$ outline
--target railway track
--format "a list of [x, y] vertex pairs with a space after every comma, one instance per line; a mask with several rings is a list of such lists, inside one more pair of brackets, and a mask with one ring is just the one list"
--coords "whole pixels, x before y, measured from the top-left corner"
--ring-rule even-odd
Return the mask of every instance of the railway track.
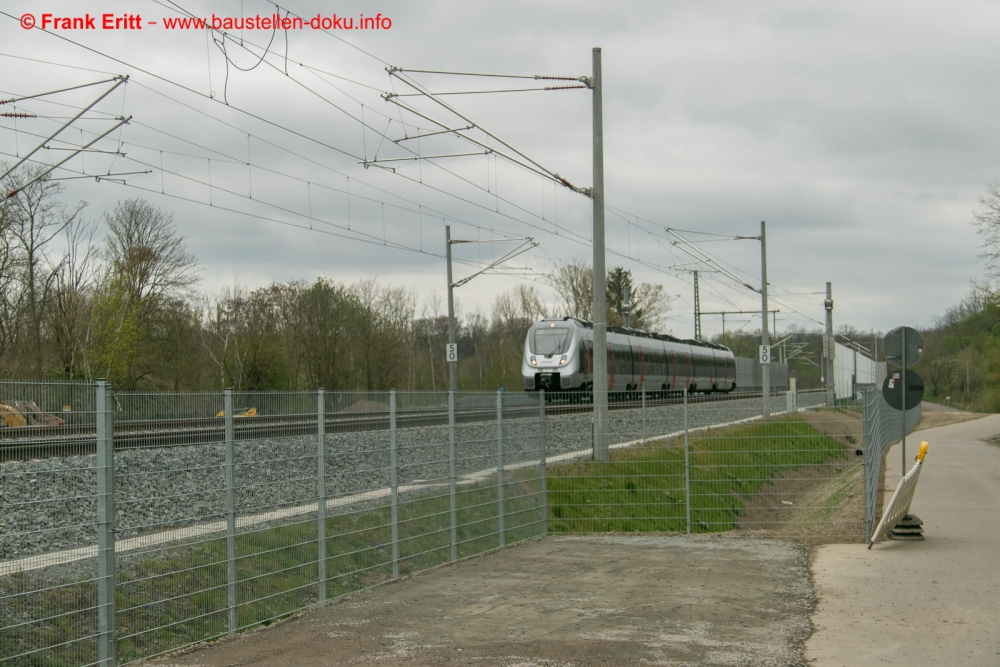
[[[224, 443], [225, 426], [223, 417], [177, 419], [117, 419], [114, 424], [115, 449], [158, 448]], [[93, 423], [75, 424], [70, 423], [58, 426], [25, 426], [0, 428], [0, 461], [21, 460], [90, 454], [96, 452], [96, 435]], [[317, 420], [315, 414], [258, 414], [251, 417], [234, 417], [234, 436], [237, 441], [317, 435]], [[343, 412], [326, 415], [326, 434], [389, 430], [389, 415], [387, 407], [381, 410]], [[397, 410], [397, 429], [448, 424], [447, 406], [434, 406], [425, 408]], [[546, 404], [546, 417], [592, 411], [591, 403], [582, 401], [583, 395], [557, 396]], [[496, 420], [496, 406], [485, 406], [486, 400], [474, 406], [455, 406], [455, 421], [459, 424]], [[525, 402], [504, 406], [504, 419], [525, 419], [539, 416], [539, 406], [534, 396], [525, 396]], [[726, 395], [688, 396], [689, 404], [718, 403], [762, 397], [760, 392], [744, 392]], [[662, 407], [682, 403], [684, 398], [675, 396], [654, 398], [647, 396], [647, 408]], [[641, 408], [641, 399], [613, 401], [608, 405], [612, 411]]]

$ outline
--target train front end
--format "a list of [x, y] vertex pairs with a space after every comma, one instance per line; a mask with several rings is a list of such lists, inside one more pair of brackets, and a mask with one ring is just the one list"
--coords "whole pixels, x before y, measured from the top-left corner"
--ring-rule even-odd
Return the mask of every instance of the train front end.
[[548, 392], [571, 391], [578, 390], [586, 386], [586, 360], [581, 358], [581, 351], [583, 347], [580, 343], [582, 328], [574, 319], [547, 319], [536, 323], [529, 330], [526, 337], [522, 362], [522, 374], [525, 391], [544, 390]]

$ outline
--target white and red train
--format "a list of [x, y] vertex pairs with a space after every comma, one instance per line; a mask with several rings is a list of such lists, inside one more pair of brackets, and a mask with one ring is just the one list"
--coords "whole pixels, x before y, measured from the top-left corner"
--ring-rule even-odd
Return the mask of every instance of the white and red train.
[[[702, 341], [677, 339], [673, 336], [617, 327], [608, 327], [607, 339], [608, 388], [610, 392], [625, 394], [643, 389], [653, 392], [682, 391], [685, 387], [690, 392], [729, 392], [736, 388], [737, 364], [733, 352], [727, 347]], [[545, 319], [533, 325], [527, 333], [522, 364], [523, 383], [525, 391], [590, 391], [593, 386], [593, 327], [591, 322], [568, 317]]]

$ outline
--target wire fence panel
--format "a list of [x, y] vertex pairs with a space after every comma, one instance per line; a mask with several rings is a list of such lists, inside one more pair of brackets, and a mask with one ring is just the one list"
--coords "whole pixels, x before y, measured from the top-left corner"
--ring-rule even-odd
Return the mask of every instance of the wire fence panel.
[[394, 575], [392, 554], [391, 429], [393, 399], [388, 392], [329, 392], [326, 397], [327, 426], [325, 440], [327, 517], [325, 528], [325, 556], [326, 596], [333, 597], [391, 579]]
[[[768, 530], [771, 534], [827, 539], [860, 538], [862, 497], [859, 410], [845, 423], [840, 417], [816, 417], [813, 408], [827, 404], [826, 392], [779, 393], [768, 397], [766, 422], [764, 397], [638, 390], [614, 396], [609, 420], [611, 463], [595, 463], [587, 450], [568, 456], [570, 463], [549, 460], [549, 497], [553, 531], [645, 531], [708, 532], [734, 530]], [[550, 426], [558, 431], [567, 415], [553, 415]], [[554, 395], [552, 402], [571, 402], [580, 395]]]
[[[904, 428], [907, 434], [913, 430], [920, 419], [922, 413], [920, 404], [907, 410], [905, 414], [890, 407], [879, 390], [873, 386], [861, 391], [861, 403], [864, 416], [865, 430], [864, 435], [865, 499], [864, 533], [866, 541], [870, 539], [877, 520], [882, 512], [884, 477], [887, 465], [886, 452], [891, 444], [901, 439]], [[901, 474], [905, 471], [907, 460], [901, 463]]]
[[546, 454], [546, 441], [542, 438], [546, 433], [540, 410], [544, 404], [537, 395], [527, 395], [511, 392], [501, 392], [502, 427], [498, 444], [501, 454], [498, 465], [502, 465], [502, 484], [498, 487], [502, 496], [503, 518], [502, 542], [497, 545], [511, 544], [543, 534], [546, 529], [547, 509], [543, 483]]
[[190, 644], [227, 633], [226, 502], [226, 446], [224, 442], [224, 418], [215, 416], [224, 410], [222, 396], [216, 393], [117, 393], [114, 398], [116, 571], [118, 608], [115, 620], [118, 661], [123, 662], [168, 651]]
[[554, 531], [603, 532], [665, 531], [683, 533], [736, 530], [813, 539], [858, 539], [872, 511], [863, 490], [900, 422], [870, 395], [863, 405], [826, 409], [827, 392], [777, 393], [766, 400], [752, 393], [704, 396], [639, 390], [612, 397], [610, 417], [611, 463], [593, 462], [593, 407], [586, 392], [327, 392], [115, 393], [101, 380], [96, 384], [0, 383], [3, 425], [0, 435], [0, 664], [121, 665], [240, 631], [334, 597]]
[[[237, 630], [271, 620], [299, 609], [317, 600], [317, 443], [319, 417], [316, 392], [256, 392], [233, 394], [234, 445], [233, 472], [235, 527], [236, 534], [234, 542], [236, 581]], [[240, 418], [238, 411], [246, 406], [257, 407], [257, 416]], [[302, 427], [293, 436], [288, 428], [292, 425]], [[241, 418], [249, 427], [242, 428]]]
[[98, 663], [97, 472], [95, 449], [97, 420], [94, 387], [90, 384], [0, 382], [0, 591], [0, 660], [9, 665], [89, 665]]
[[703, 414], [706, 421], [714, 421], [717, 425], [692, 432], [689, 437], [691, 525], [692, 533], [735, 529], [762, 532], [775, 536], [823, 541], [857, 540], [861, 538], [863, 510], [862, 416], [859, 408], [818, 409], [789, 413], [779, 404], [772, 404], [770, 419], [739, 419], [723, 401], [701, 404], [692, 414]]
[[[685, 527], [685, 480], [683, 440], [662, 436], [683, 431], [684, 402], [681, 393], [640, 392], [615, 397], [609, 420], [611, 459], [609, 463], [596, 463], [589, 455], [550, 465], [547, 474], [551, 531], [557, 532], [602, 532], [683, 531]], [[547, 426], [547, 432], [562, 429], [562, 418], [553, 417]]]

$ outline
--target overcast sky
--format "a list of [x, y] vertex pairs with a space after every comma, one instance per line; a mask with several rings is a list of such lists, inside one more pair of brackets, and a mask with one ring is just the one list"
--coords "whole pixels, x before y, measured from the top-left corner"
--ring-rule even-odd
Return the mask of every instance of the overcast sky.
[[[140, 196], [173, 213], [179, 230], [203, 264], [201, 289], [212, 293], [235, 281], [253, 288], [273, 281], [369, 278], [417, 290], [422, 306], [445, 292], [444, 227], [463, 240], [533, 237], [539, 247], [509, 262], [511, 275], [477, 277], [457, 291], [463, 310], [488, 312], [493, 297], [527, 279], [557, 301], [542, 277], [563, 262], [591, 259], [591, 201], [493, 154], [381, 163], [364, 169], [364, 160], [484, 152], [479, 146], [448, 136], [392, 142], [407, 136], [469, 124], [427, 98], [396, 98], [430, 118], [422, 118], [382, 99], [382, 92], [414, 92], [385, 67], [526, 75], [591, 75], [591, 47], [603, 48], [606, 197], [607, 213], [607, 265], [630, 268], [636, 280], [660, 283], [675, 299], [666, 328], [679, 335], [692, 335], [692, 269], [700, 269], [703, 311], [760, 310], [760, 296], [680, 251], [665, 227], [712, 234], [753, 236], [767, 220], [768, 273], [780, 330], [792, 325], [815, 329], [824, 317], [821, 292], [833, 282], [836, 323], [867, 330], [926, 325], [961, 299], [983, 271], [972, 214], [988, 183], [1000, 179], [995, 52], [1000, 10], [998, 3], [858, 2], [328, 2], [289, 0], [280, 9], [302, 17], [388, 16], [392, 27], [376, 31], [243, 31], [167, 30], [163, 21], [183, 14], [237, 18], [273, 14], [275, 5], [258, 0], [200, 2], [7, 0], [0, 9], [0, 98], [30, 95], [127, 74], [131, 79], [60, 136], [62, 148], [91, 140], [122, 113], [134, 120], [95, 147], [124, 154], [91, 153], [68, 162], [60, 176], [148, 171], [98, 183], [91, 179], [64, 180], [66, 200], [89, 202], [88, 215], [96, 219], [121, 199]], [[591, 186], [591, 92], [571, 90], [442, 97], [466, 118], [578, 187]], [[46, 118], [0, 118], [0, 159], [15, 160], [108, 88], [106, 84], [17, 103], [17, 110]], [[746, 282], [760, 287], [760, 243], [681, 232]], [[435, 93], [539, 87], [533, 79], [475, 78], [413, 73], [411, 79]], [[455, 279], [471, 274], [520, 242], [456, 245]], [[25, 30], [18, 20], [28, 12], [40, 28], [44, 14], [96, 18], [96, 30]], [[101, 14], [140, 14], [142, 30], [100, 30]], [[730, 314], [725, 326], [757, 329], [759, 320]], [[705, 315], [705, 336], [721, 332], [721, 317]], [[48, 149], [34, 158], [51, 164], [67, 153]], [[496, 147], [480, 130], [467, 134]]]

